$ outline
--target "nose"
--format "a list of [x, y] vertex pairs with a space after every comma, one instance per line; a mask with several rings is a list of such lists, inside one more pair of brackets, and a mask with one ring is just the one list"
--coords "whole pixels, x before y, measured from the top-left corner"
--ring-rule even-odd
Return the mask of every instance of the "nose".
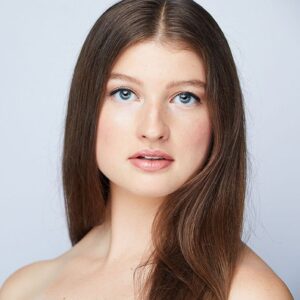
[[167, 118], [166, 113], [160, 105], [153, 103], [154, 104], [144, 105], [146, 106], [140, 109], [144, 110], [138, 115], [140, 116], [139, 123], [137, 127], [138, 133], [139, 138], [145, 141], [146, 138], [149, 142], [164, 141], [168, 139], [169, 135], [169, 127], [167, 123]]

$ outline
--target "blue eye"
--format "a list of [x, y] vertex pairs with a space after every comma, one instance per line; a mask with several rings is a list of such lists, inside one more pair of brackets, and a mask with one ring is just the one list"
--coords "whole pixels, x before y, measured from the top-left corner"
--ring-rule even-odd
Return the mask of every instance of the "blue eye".
[[175, 98], [179, 96], [180, 100], [180, 101], [184, 101], [180, 103], [190, 103], [190, 99], [193, 98], [194, 98], [195, 101], [193, 102], [200, 102], [200, 98], [192, 93], [188, 92], [185, 92], [181, 93], [175, 96]]
[[115, 94], [119, 94], [121, 98], [121, 99], [126, 100], [127, 100], [131, 97], [130, 96], [133, 92], [131, 90], [123, 88], [118, 88], [120, 89], [115, 90], [110, 93], [110, 96], [114, 96]]
[[[130, 95], [135, 93], [129, 89], [125, 88], [118, 88], [110, 93], [110, 96], [114, 96], [115, 94], [119, 94], [122, 101], [123, 100], [130, 100]], [[186, 103], [190, 103], [191, 98], [194, 98], [194, 102], [200, 102], [200, 98], [193, 94], [193, 93], [188, 92], [184, 92], [175, 96], [174, 99], [179, 96], [181, 103], [186, 104]]]

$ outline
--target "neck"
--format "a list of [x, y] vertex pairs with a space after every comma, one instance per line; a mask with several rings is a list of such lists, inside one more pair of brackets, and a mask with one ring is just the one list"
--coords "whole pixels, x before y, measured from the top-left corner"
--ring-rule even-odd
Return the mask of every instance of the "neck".
[[153, 248], [151, 237], [151, 227], [156, 213], [163, 200], [163, 197], [146, 197], [133, 194], [122, 188], [111, 183], [111, 190], [107, 205], [105, 222], [103, 227], [105, 232], [107, 249], [105, 257], [107, 263], [134, 258], [135, 259], [140, 259], [146, 255], [147, 256]]

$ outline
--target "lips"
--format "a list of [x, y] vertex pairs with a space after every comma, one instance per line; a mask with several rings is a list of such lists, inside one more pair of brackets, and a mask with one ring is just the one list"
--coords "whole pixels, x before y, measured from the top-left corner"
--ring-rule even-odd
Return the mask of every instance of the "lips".
[[135, 153], [135, 154], [130, 157], [129, 158], [129, 159], [140, 158], [147, 156], [148, 157], [153, 157], [162, 158], [166, 160], [173, 161], [174, 161], [173, 157], [171, 156], [167, 153], [163, 151], [158, 149], [154, 150], [149, 149], [146, 149], [139, 151]]

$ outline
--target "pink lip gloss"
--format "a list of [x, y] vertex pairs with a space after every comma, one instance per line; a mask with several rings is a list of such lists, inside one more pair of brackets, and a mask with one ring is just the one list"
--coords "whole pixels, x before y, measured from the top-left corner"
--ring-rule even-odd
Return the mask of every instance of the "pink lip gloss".
[[167, 160], [150, 160], [144, 159], [134, 158], [129, 161], [135, 166], [145, 171], [153, 172], [167, 167], [172, 164], [173, 161]]

